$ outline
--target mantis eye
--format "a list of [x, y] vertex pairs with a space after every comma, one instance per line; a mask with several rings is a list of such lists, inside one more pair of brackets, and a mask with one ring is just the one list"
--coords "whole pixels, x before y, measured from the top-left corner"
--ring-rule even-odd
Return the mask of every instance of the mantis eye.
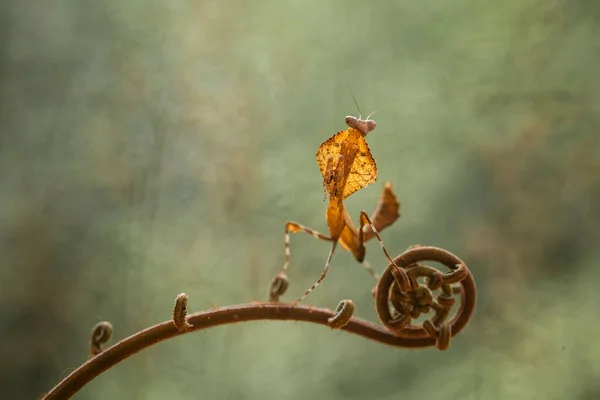
[[366, 121], [367, 127], [367, 131], [371, 131], [375, 129], [376, 127], [376, 122], [373, 120], [368, 120]]

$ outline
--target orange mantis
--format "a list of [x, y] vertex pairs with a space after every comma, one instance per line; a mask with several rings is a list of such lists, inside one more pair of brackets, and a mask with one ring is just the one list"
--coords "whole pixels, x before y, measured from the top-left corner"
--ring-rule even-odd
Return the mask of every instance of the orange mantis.
[[[316, 155], [316, 160], [322, 174], [324, 191], [330, 196], [326, 212], [326, 220], [329, 231], [329, 236], [323, 234], [292, 221], [288, 221], [285, 226], [285, 263], [278, 277], [284, 276], [290, 264], [290, 233], [305, 232], [320, 240], [332, 242], [323, 272], [319, 278], [294, 304], [300, 302], [324, 280], [329, 269], [331, 259], [338, 243], [347, 251], [351, 251], [355, 259], [362, 264], [377, 279], [376, 273], [365, 261], [365, 242], [376, 236], [389, 262], [393, 262], [377, 233], [390, 225], [399, 217], [399, 205], [390, 183], [385, 184], [378, 205], [370, 219], [365, 211], [360, 212], [360, 228], [355, 227], [342, 201], [355, 192], [375, 182], [377, 177], [377, 167], [364, 136], [376, 128], [376, 123], [368, 117], [364, 120], [359, 117], [347, 116], [345, 121], [349, 128], [339, 132], [321, 144]], [[272, 293], [271, 300], [275, 300]]]

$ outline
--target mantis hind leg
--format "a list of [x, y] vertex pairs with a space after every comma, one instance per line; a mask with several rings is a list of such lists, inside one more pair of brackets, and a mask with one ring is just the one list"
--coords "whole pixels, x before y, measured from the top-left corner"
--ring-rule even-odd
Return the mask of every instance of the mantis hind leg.
[[361, 242], [364, 241], [364, 237], [363, 228], [365, 224], [369, 224], [373, 232], [378, 240], [381, 247], [386, 257], [391, 264], [395, 266], [399, 273], [401, 277], [403, 287], [409, 287], [410, 283], [405, 271], [397, 266], [389, 254], [377, 230], [371, 221], [368, 215], [365, 211], [361, 211], [360, 216], [360, 224], [361, 228], [358, 236], [359, 238], [359, 243], [363, 243]]
[[319, 278], [300, 298], [293, 303], [293, 306], [297, 305], [300, 302], [314, 290], [325, 278], [327, 274], [331, 260], [332, 256], [337, 245], [337, 241], [332, 242], [332, 246], [328, 255], [324, 269]]

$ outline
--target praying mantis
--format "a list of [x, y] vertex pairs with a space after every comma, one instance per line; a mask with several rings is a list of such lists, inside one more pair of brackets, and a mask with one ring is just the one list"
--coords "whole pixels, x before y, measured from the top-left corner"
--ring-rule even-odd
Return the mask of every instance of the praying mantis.
[[[386, 183], [376, 209], [371, 217], [364, 211], [360, 212], [360, 227], [356, 228], [344, 205], [343, 200], [355, 192], [375, 182], [377, 177], [377, 168], [365, 138], [368, 133], [376, 128], [376, 122], [369, 119], [377, 110], [364, 119], [348, 116], [344, 119], [349, 129], [338, 132], [320, 145], [316, 155], [316, 160], [323, 177], [323, 187], [329, 200], [326, 211], [326, 221], [329, 232], [328, 236], [293, 221], [288, 221], [285, 226], [285, 263], [277, 277], [284, 276], [290, 264], [290, 233], [305, 232], [320, 240], [327, 241], [332, 243], [323, 271], [318, 279], [293, 305], [299, 303], [315, 289], [326, 277], [333, 255], [338, 243], [347, 251], [351, 252], [356, 260], [360, 263], [377, 279], [377, 275], [365, 260], [366, 249], [364, 244], [373, 237], [377, 238], [388, 260], [394, 264], [381, 239], [378, 232], [394, 223], [399, 216], [400, 206], [390, 183]], [[272, 293], [271, 301], [275, 300]]]

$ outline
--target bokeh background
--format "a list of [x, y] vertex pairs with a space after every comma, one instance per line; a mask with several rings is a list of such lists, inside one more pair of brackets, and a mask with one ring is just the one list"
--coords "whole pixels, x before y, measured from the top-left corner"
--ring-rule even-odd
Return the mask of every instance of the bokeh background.
[[[291, 219], [326, 233], [321, 177], [313, 156], [320, 143], [344, 127], [344, 115], [358, 114], [345, 82], [350, 85], [364, 113], [400, 100], [376, 115], [377, 129], [367, 137], [380, 171], [378, 182], [348, 198], [347, 205], [355, 219], [360, 209], [373, 210], [385, 181], [392, 181], [402, 205], [402, 217], [382, 235], [390, 252], [397, 255], [412, 244], [437, 245], [455, 253], [469, 264], [478, 282], [479, 300], [476, 315], [447, 351], [397, 349], [311, 324], [287, 322], [258, 322], [218, 328], [164, 342], [119, 364], [86, 386], [76, 399], [398, 399], [600, 399], [598, 321], [600, 253], [600, 5], [593, 0], [419, 1], [221, 1], [147, 0], [59, 1], [3, 0], [0, 5], [0, 383], [5, 399], [36, 398], [86, 359], [90, 329], [101, 319], [113, 322], [116, 340], [169, 318], [176, 294], [188, 292], [191, 311], [267, 298], [268, 282], [283, 264], [283, 226]], [[376, 321], [370, 290], [374, 282], [346, 252], [336, 253], [329, 277], [305, 302], [331, 308], [341, 299], [354, 299], [359, 316]], [[293, 300], [312, 284], [321, 270], [330, 245], [301, 234], [292, 237], [291, 286], [285, 300]], [[367, 259], [380, 272], [387, 264], [376, 242], [368, 243]]]

